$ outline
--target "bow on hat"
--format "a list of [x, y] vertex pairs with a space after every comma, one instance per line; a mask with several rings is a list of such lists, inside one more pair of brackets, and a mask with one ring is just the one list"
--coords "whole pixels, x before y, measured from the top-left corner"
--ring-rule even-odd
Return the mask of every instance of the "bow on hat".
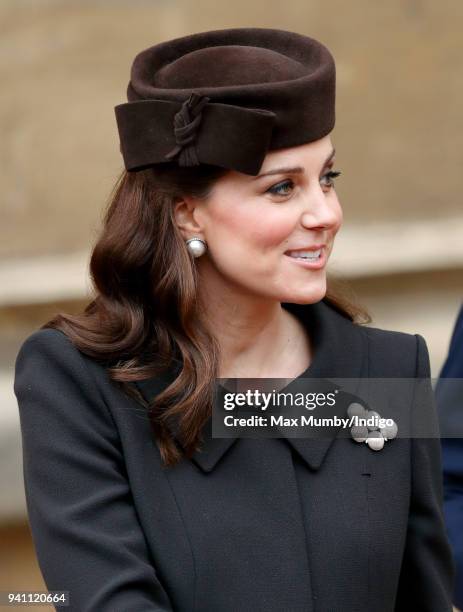
[[177, 159], [179, 166], [195, 166], [201, 163], [217, 165], [253, 175], [258, 173], [270, 145], [276, 114], [264, 109], [252, 109], [228, 104], [210, 103], [210, 98], [193, 91], [185, 102], [181, 103], [173, 101], [154, 99], [139, 100], [121, 104], [115, 107], [116, 118], [120, 136], [121, 150], [127, 170], [134, 170], [149, 165]]
[[174, 117], [174, 130], [177, 146], [169, 153], [164, 158], [171, 161], [179, 152], [180, 154], [178, 161], [180, 166], [188, 166], [199, 165], [199, 161], [195, 143], [197, 131], [202, 117], [201, 111], [205, 104], [211, 99], [206, 96], [202, 96], [196, 92], [192, 92], [189, 98], [182, 106], [180, 110]]

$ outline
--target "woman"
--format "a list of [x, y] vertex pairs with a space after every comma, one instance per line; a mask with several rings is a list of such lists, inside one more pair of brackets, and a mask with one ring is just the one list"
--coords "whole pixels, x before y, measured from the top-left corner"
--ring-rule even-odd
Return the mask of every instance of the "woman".
[[[240, 28], [199, 33], [158, 44], [136, 55], [126, 102], [115, 109], [126, 171], [116, 189], [90, 263], [97, 296], [80, 316], [59, 315], [25, 340], [17, 358], [15, 388], [20, 410], [29, 519], [40, 565], [49, 590], [69, 590], [71, 611], [164, 610], [225, 612], [238, 610], [352, 612], [404, 610], [451, 611], [452, 565], [442, 517], [439, 439], [395, 439], [379, 452], [332, 432], [317, 439], [212, 437], [211, 420], [216, 378], [288, 378], [296, 383], [304, 377], [429, 377], [429, 358], [423, 337], [361, 326], [369, 318], [327, 286], [326, 264], [343, 217], [333, 184], [334, 147], [329, 135], [334, 125], [335, 69], [331, 53], [316, 40], [293, 32], [262, 28]], [[430, 395], [418, 408], [435, 423]], [[417, 408], [409, 397], [402, 410]]]

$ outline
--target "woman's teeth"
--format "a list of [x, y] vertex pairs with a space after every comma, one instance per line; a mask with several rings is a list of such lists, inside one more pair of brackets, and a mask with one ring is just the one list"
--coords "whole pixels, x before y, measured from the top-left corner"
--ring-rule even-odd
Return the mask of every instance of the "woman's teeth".
[[319, 258], [321, 254], [321, 249], [320, 249], [316, 251], [294, 251], [289, 253], [289, 256], [295, 258], [300, 258], [310, 260], [315, 260]]

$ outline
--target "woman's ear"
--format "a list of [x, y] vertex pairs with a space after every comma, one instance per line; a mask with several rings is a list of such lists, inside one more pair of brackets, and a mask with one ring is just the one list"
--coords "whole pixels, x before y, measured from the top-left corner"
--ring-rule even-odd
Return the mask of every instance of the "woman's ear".
[[202, 236], [203, 228], [197, 219], [198, 215], [199, 205], [199, 201], [192, 198], [186, 198], [177, 202], [174, 206], [174, 220], [183, 237], [186, 239], [190, 238], [194, 235], [200, 237]]

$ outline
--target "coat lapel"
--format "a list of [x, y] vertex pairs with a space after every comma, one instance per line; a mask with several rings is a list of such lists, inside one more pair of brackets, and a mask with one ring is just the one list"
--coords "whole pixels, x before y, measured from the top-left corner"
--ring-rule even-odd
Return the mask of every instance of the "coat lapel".
[[[364, 368], [366, 359], [367, 351], [364, 345], [365, 338], [360, 328], [330, 305], [323, 300], [317, 303], [308, 305], [284, 304], [286, 308], [300, 318], [312, 335], [314, 346], [314, 357], [310, 368], [305, 377], [317, 379], [334, 378], [359, 379]], [[319, 470], [328, 451], [340, 428], [335, 426], [330, 428], [323, 428], [323, 437], [315, 438], [285, 438], [293, 447], [312, 470]], [[346, 417], [346, 403], [341, 401], [336, 403], [324, 416]]]
[[[359, 326], [351, 321], [326, 302], [322, 300], [314, 304], [301, 305], [283, 302], [282, 306], [299, 318], [310, 332], [314, 348], [314, 358], [308, 371], [304, 374], [304, 378], [338, 378], [359, 379], [366, 365], [366, 339]], [[338, 434], [340, 427], [323, 428], [323, 437], [313, 438], [296, 438], [284, 437], [313, 471], [319, 469], [334, 439]], [[204, 472], [211, 472], [224, 454], [231, 448], [238, 438], [212, 438], [212, 417], [210, 417], [203, 429], [204, 442], [200, 451], [196, 451], [191, 460]], [[176, 366], [164, 375], [141, 381], [135, 383], [147, 401], [151, 400], [174, 380], [180, 367], [177, 360]], [[324, 416], [334, 416], [345, 417], [345, 403], [337, 402], [332, 410]], [[169, 427], [173, 436], [179, 441], [175, 434], [175, 426]]]

